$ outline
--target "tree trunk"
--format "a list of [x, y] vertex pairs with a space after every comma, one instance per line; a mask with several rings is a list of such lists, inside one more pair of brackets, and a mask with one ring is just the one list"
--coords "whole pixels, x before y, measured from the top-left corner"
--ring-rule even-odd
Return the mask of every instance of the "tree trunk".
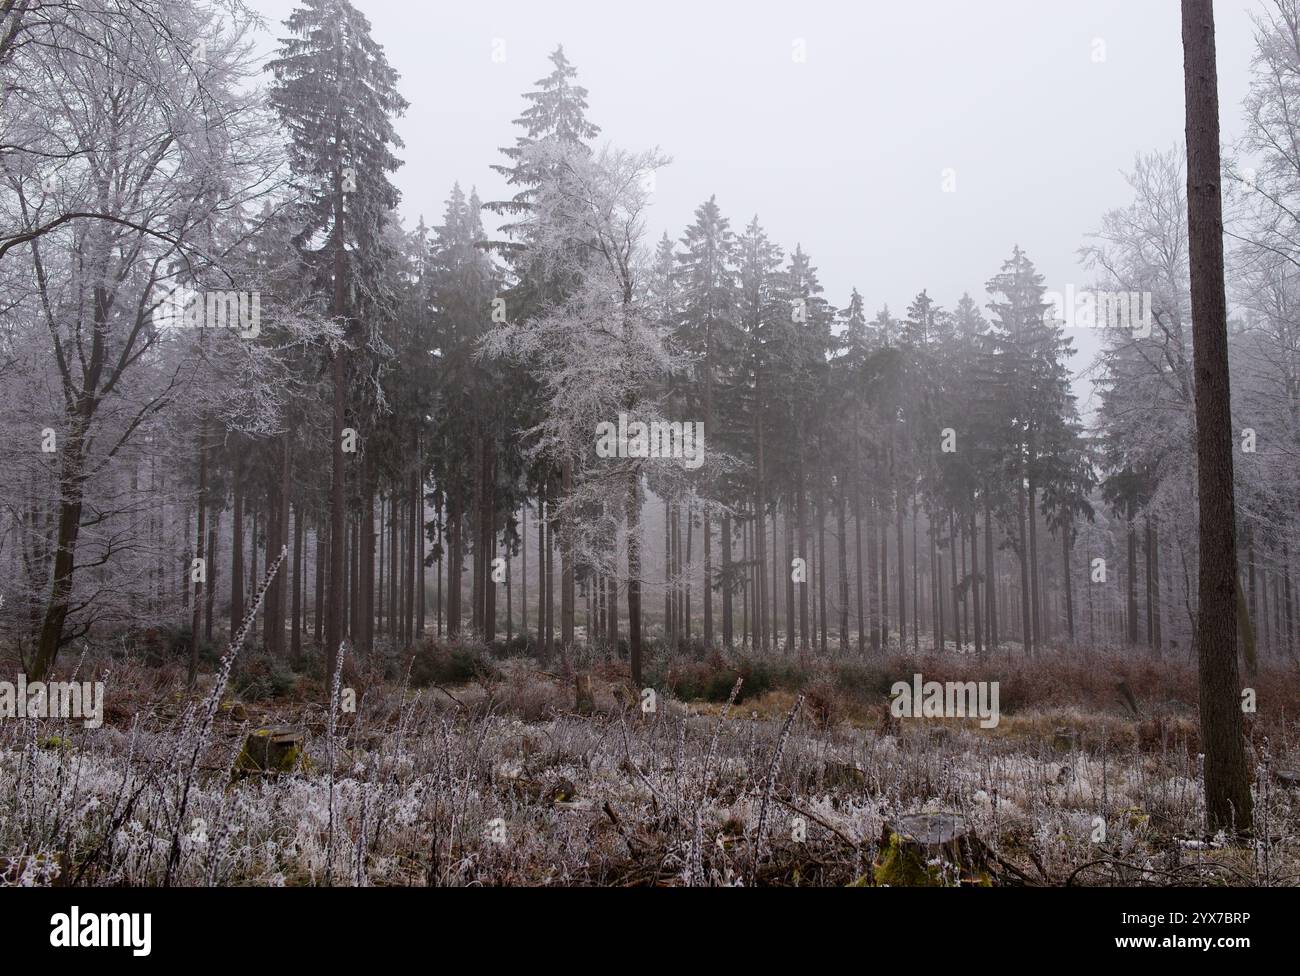
[[220, 510], [213, 512], [211, 525], [208, 530], [207, 549], [207, 575], [204, 614], [204, 638], [211, 643], [213, 636], [213, 622], [215, 603], [215, 596], [218, 579], [217, 569], [218, 565], [217, 543], [219, 536]]
[[1218, 92], [1212, 0], [1182, 0], [1186, 120], [1189, 249], [1191, 280], [1199, 502], [1199, 566], [1197, 644], [1200, 678], [1200, 712], [1208, 826], [1211, 831], [1222, 829], [1249, 832], [1252, 826], [1252, 801], [1243, 746], [1236, 647], [1236, 580], [1235, 513], [1223, 247]]
[[732, 585], [733, 560], [732, 555], [732, 523], [730, 515], [726, 513], [722, 520], [723, 581], [722, 596], [723, 644], [730, 649], [734, 640], [733, 598]]
[[294, 507], [293, 521], [292, 602], [291, 640], [291, 653], [294, 660], [299, 660], [301, 656], [302, 604], [302, 578], [304, 533], [301, 503]]
[[197, 677], [201, 600], [206, 572], [204, 547], [205, 543], [205, 520], [207, 504], [207, 423], [206, 417], [200, 426], [199, 437], [199, 480], [197, 506], [196, 561], [205, 569], [202, 578], [193, 580], [193, 607], [190, 654], [187, 676], [187, 687], [192, 689], [195, 685]]
[[244, 521], [243, 456], [242, 444], [237, 442], [235, 448], [233, 479], [233, 522], [232, 533], [230, 633], [233, 638], [242, 623], [244, 612], [244, 560], [243, 547]]
[[848, 581], [847, 548], [847, 500], [845, 496], [844, 478], [840, 477], [838, 487], [838, 587], [840, 607], [839, 620], [839, 637], [841, 654], [848, 649], [849, 586]]
[[970, 527], [971, 575], [970, 591], [972, 604], [974, 644], [977, 656], [982, 656], [984, 652], [981, 618], [980, 591], [979, 583], [980, 579], [978, 556], [979, 550], [979, 536], [976, 517], [976, 503], [972, 500], [969, 523]]
[[997, 585], [995, 567], [994, 551], [992, 539], [992, 520], [988, 495], [988, 488], [986, 484], [985, 489], [984, 518], [985, 569], [987, 578], [986, 597], [987, 642], [990, 649], [999, 646]]
[[640, 508], [639, 479], [635, 473], [629, 477], [627, 504], [627, 524], [628, 537], [627, 544], [630, 676], [633, 689], [639, 689], [643, 686], [641, 652], [641, 578]]
[[1030, 600], [1029, 591], [1030, 587], [1025, 515], [1025, 501], [1024, 482], [1022, 477], [1017, 477], [1017, 490], [1019, 541], [1018, 551], [1021, 581], [1020, 594], [1020, 609], [1022, 632], [1022, 645], [1026, 654], [1032, 656], [1034, 652], [1030, 614]]

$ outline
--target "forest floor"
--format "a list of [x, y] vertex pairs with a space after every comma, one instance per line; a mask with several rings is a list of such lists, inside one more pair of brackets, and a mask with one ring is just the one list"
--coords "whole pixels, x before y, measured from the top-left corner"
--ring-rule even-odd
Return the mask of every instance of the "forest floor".
[[[1001, 651], [980, 662], [971, 655], [650, 654], [645, 674], [655, 696], [629, 692], [624, 662], [587, 656], [575, 661], [582, 687], [555, 662], [428, 642], [415, 654], [346, 662], [341, 683], [356, 709], [329, 716], [319, 665], [297, 671], [264, 655], [245, 657], [224, 687], [210, 671], [187, 696], [182, 662], [144, 658], [138, 649], [93, 652], [57, 678], [106, 681], [104, 725], [92, 730], [76, 719], [0, 719], [0, 884], [353, 885], [823, 885], [920, 883], [1018, 885], [1296, 885], [1300, 874], [1300, 667], [1269, 663], [1252, 679], [1257, 711], [1245, 716], [1255, 795], [1253, 840], [1204, 835], [1194, 669], [1185, 662], [1114, 653], [1050, 652], [1033, 661]], [[890, 712], [890, 688], [920, 672], [926, 681], [998, 680], [1001, 719], [990, 729], [975, 718], [900, 718]], [[902, 871], [891, 824], [918, 813], [943, 813], [962, 826], [969, 858], [924, 850], [918, 872]], [[249, 760], [246, 742], [258, 729], [271, 729], [290, 745], [282, 760]]]

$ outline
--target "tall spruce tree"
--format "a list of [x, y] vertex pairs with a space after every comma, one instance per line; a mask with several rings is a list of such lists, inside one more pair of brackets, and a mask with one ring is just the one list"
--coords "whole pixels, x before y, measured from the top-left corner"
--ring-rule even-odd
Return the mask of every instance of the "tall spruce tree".
[[393, 255], [383, 232], [400, 195], [388, 178], [402, 163], [391, 150], [402, 146], [392, 122], [408, 105], [397, 89], [398, 76], [371, 35], [368, 19], [347, 0], [308, 0], [284, 22], [292, 36], [281, 40], [276, 58], [268, 66], [275, 76], [268, 97], [289, 136], [289, 164], [299, 193], [297, 211], [300, 229], [293, 239], [315, 273], [317, 286], [329, 290], [330, 312], [342, 330], [332, 350], [333, 416], [330, 507], [330, 564], [325, 635], [327, 674], [331, 674], [344, 629], [345, 487], [344, 431], [347, 411], [349, 351], [367, 341], [366, 327], [355, 315], [357, 293], [376, 291], [384, 265]]

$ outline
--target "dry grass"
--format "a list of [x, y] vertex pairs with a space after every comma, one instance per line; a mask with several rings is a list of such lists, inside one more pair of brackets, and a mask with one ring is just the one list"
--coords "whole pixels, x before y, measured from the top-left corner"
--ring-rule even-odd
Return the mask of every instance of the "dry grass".
[[[1193, 672], [1182, 662], [1133, 664], [1113, 657], [1028, 663], [947, 658], [789, 661], [772, 659], [656, 662], [660, 688], [655, 712], [643, 713], [618, 662], [584, 661], [593, 678], [594, 710], [576, 713], [573, 683], [524, 659], [497, 660], [466, 682], [414, 688], [382, 661], [350, 665], [343, 682], [358, 691], [358, 710], [340, 716], [332, 751], [325, 708], [294, 696], [323, 687], [319, 676], [298, 682], [287, 699], [247, 701], [224, 695], [211, 730], [197, 739], [189, 714], [178, 670], [115, 662], [108, 677], [106, 726], [94, 731], [68, 721], [8, 720], [0, 729], [0, 882], [27, 884], [681, 885], [685, 884], [870, 884], [884, 824], [904, 812], [958, 810], [993, 853], [991, 884], [1294, 885], [1300, 875], [1300, 795], [1275, 784], [1272, 769], [1300, 766], [1300, 676], [1294, 668], [1270, 668], [1256, 678], [1260, 712], [1249, 720], [1257, 804], [1253, 843], [1204, 836]], [[1002, 685], [1002, 721], [986, 731], [974, 720], [896, 719], [882, 690], [917, 671], [928, 680], [995, 679]], [[229, 771], [248, 731], [263, 724], [292, 724], [306, 735], [308, 761], [291, 774], [232, 780]], [[665, 678], [688, 670], [710, 686], [745, 672], [768, 689], [735, 703], [677, 700]], [[198, 760], [188, 795], [184, 794], [186, 759], [196, 744]], [[1136, 717], [1115, 688], [1123, 679], [1140, 708]], [[800, 706], [781, 750], [781, 728], [798, 701]], [[779, 753], [773, 783], [765, 775]]]

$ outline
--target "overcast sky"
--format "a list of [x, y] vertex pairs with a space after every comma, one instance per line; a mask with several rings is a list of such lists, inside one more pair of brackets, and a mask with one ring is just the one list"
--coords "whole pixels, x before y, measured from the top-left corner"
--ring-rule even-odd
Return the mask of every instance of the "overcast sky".
[[[855, 285], [872, 311], [887, 303], [898, 317], [921, 288], [950, 309], [965, 290], [984, 305], [984, 284], [1019, 242], [1055, 291], [1088, 285], [1076, 252], [1105, 212], [1130, 200], [1123, 176], [1138, 153], [1181, 145], [1184, 124], [1179, 3], [1174, 0], [956, 0], [837, 2], [662, 0], [658, 3], [354, 0], [369, 18], [412, 106], [398, 124], [406, 165], [396, 174], [406, 223], [438, 223], [453, 180], [494, 200], [505, 188], [490, 166], [513, 140], [523, 93], [549, 72], [548, 53], [560, 42], [589, 92], [589, 118], [603, 128], [601, 138], [632, 150], [658, 145], [674, 162], [658, 176], [651, 231], [679, 237], [697, 205], [713, 194], [737, 231], [756, 213], [771, 237], [789, 250], [798, 242], [813, 256], [829, 301], [841, 307]], [[1224, 141], [1236, 138], [1249, 76], [1255, 3], [1232, 0], [1215, 4]], [[279, 37], [293, 0], [251, 0]], [[1076, 372], [1096, 353], [1096, 334], [1074, 332]], [[943, 173], [955, 170], [956, 192], [944, 192]], [[492, 59], [496, 42], [504, 41], [504, 62]], [[797, 41], [807, 58], [794, 59]]]

